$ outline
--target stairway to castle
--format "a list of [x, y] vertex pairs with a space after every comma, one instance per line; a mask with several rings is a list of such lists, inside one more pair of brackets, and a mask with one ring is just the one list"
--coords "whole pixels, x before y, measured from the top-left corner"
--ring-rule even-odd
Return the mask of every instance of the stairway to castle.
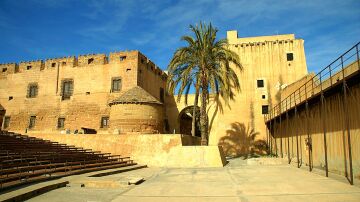
[[118, 155], [113, 155], [110, 153], [104, 153], [97, 151], [93, 151], [90, 149], [86, 149], [50, 141], [6, 131], [0, 131], [0, 192], [5, 189], [18, 186], [24, 184], [57, 178], [66, 176], [107, 169], [111, 169], [123, 167], [127, 167], [137, 165], [131, 158]]

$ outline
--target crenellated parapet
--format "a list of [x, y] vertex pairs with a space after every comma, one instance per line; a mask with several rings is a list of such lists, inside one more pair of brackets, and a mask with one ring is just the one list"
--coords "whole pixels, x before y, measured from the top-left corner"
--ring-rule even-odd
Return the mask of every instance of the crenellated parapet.
[[85, 55], [80, 55], [78, 58], [77, 65], [81, 67], [83, 66], [98, 65], [103, 65], [108, 63], [108, 60], [106, 55], [104, 54], [89, 54]]
[[125, 51], [115, 52], [111, 52], [109, 55], [109, 59], [110, 59], [109, 63], [120, 63], [125, 62], [129, 60], [133, 60], [137, 59], [137, 56], [139, 52], [135, 50], [130, 50], [132, 51]]
[[45, 63], [43, 60], [27, 61], [20, 62], [19, 64], [13, 63], [0, 64], [0, 75], [5, 76], [9, 74], [20, 73], [31, 71], [41, 71], [49, 69], [61, 68], [66, 67], [84, 67], [98, 65], [112, 64], [116, 64], [127, 63], [127, 69], [129, 65], [134, 62], [142, 65], [149, 70], [150, 70], [155, 74], [165, 79], [167, 75], [149, 59], [137, 50], [132, 50], [128, 51], [111, 52], [108, 58], [106, 54], [90, 54], [75, 56], [71, 56], [56, 58], [50, 58], [45, 60]]
[[14, 63], [7, 63], [5, 64], [0, 64], [0, 74], [10, 74], [18, 72], [18, 64]]
[[39, 71], [44, 69], [44, 64], [43, 60], [34, 60], [36, 61], [20, 62], [19, 65], [19, 70], [18, 72], [32, 71]]
[[55, 58], [47, 59], [45, 62], [45, 68], [48, 69], [54, 68], [57, 67], [70, 66], [72, 67], [76, 65], [77, 61], [76, 57], [74, 56], [68, 56], [70, 57]]

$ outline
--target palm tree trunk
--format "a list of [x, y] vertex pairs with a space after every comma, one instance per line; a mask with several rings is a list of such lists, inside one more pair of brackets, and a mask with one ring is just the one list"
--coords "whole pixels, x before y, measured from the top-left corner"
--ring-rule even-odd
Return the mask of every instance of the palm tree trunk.
[[203, 82], [202, 89], [201, 105], [200, 116], [201, 134], [201, 145], [204, 146], [208, 145], [208, 123], [206, 109], [207, 105], [208, 87], [207, 83], [205, 82]]
[[193, 136], [197, 135], [196, 134], [196, 114], [198, 102], [199, 93], [199, 89], [200, 88], [196, 87], [195, 97], [193, 109], [192, 125], [192, 131], [191, 129], [192, 135]]

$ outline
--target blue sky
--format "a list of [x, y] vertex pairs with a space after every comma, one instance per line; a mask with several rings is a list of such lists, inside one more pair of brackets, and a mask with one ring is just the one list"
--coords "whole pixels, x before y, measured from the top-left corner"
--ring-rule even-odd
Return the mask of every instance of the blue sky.
[[239, 37], [294, 33], [296, 37], [305, 39], [305, 49], [309, 71], [317, 71], [328, 64], [342, 53], [360, 40], [360, 0], [326, 0], [322, 1], [314, 0], [292, 1], [246, 0], [181, 0], [177, 1], [127, 0], [6, 0], [0, 0], [0, 63], [15, 62], [92, 53], [107, 53], [115, 51], [136, 49], [142, 52], [163, 69], [165, 69], [175, 49], [181, 45], [180, 36], [190, 34], [189, 25], [200, 21], [211, 22], [219, 29], [219, 38], [226, 38], [226, 30], [238, 30]]

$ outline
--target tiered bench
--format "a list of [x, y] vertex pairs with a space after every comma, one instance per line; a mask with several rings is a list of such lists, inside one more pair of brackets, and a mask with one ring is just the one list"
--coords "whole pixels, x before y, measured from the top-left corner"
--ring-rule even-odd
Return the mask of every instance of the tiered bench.
[[136, 165], [129, 157], [123, 157], [119, 155], [112, 155], [109, 153], [102, 153], [98, 151], [93, 151], [90, 149], [86, 149], [41, 139], [5, 131], [0, 131], [0, 190], [10, 187], [26, 183], [76, 174], [105, 169], [115, 168]]

